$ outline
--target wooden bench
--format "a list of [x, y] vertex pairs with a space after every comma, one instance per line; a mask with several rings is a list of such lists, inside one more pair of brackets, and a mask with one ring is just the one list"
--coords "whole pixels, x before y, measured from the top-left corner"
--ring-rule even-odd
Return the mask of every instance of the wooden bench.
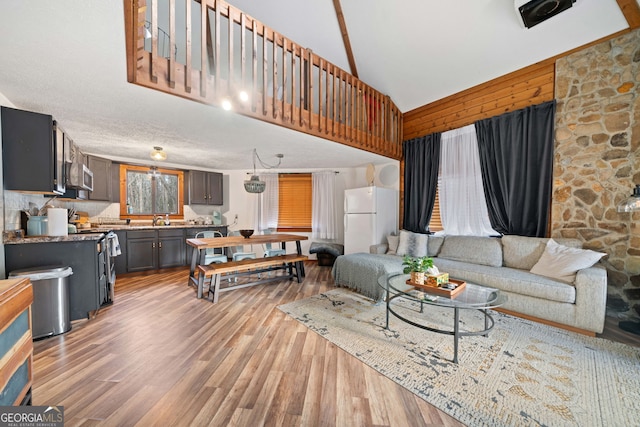
[[[202, 297], [204, 290], [205, 279], [210, 278], [208, 292], [213, 292], [212, 302], [216, 303], [220, 292], [251, 286], [275, 280], [290, 279], [294, 277], [294, 268], [296, 280], [300, 283], [304, 274], [303, 262], [309, 258], [305, 255], [289, 254], [288, 255], [276, 256], [264, 258], [256, 258], [206, 265], [201, 265], [197, 267], [198, 273], [198, 298]], [[228, 273], [234, 276], [245, 274], [255, 274], [273, 270], [275, 269], [288, 269], [288, 276], [277, 276], [272, 278], [262, 279], [258, 281], [245, 284], [235, 285], [220, 289], [220, 282], [222, 274]]]

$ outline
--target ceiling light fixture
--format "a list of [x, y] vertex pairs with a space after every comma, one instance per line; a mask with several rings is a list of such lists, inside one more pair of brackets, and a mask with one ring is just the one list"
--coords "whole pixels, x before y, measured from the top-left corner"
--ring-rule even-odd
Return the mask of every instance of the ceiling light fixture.
[[249, 99], [249, 95], [246, 91], [242, 90], [238, 92], [233, 96], [228, 96], [222, 99], [221, 106], [225, 111], [229, 111], [233, 109], [235, 105], [241, 105], [247, 103]]
[[155, 145], [153, 151], [150, 152], [150, 157], [154, 160], [158, 161], [162, 161], [166, 160], [167, 156], [167, 154], [163, 151], [162, 147], [156, 146]]
[[263, 168], [272, 169], [280, 166], [282, 159], [285, 156], [282, 154], [275, 154], [279, 161], [274, 165], [270, 165], [262, 161], [259, 157], [255, 148], [254, 148], [252, 153], [253, 167], [253, 173], [250, 179], [244, 181], [244, 186], [245, 190], [249, 193], [261, 193], [265, 191], [266, 185], [265, 181], [261, 181], [256, 173], [256, 158]]
[[640, 183], [634, 189], [632, 195], [626, 199], [621, 203], [617, 207], [617, 212], [627, 212], [640, 211]]

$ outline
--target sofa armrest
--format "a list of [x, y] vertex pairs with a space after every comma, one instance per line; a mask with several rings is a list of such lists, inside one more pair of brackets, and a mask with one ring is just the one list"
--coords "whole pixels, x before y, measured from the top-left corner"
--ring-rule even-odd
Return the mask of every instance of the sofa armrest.
[[598, 333], [603, 332], [606, 312], [607, 284], [607, 273], [605, 268], [601, 265], [597, 265], [586, 269], [578, 270], [574, 284], [576, 291], [576, 319], [579, 324], [588, 324], [591, 326], [583, 329], [593, 330]]
[[384, 254], [386, 253], [388, 249], [388, 245], [385, 243], [380, 243], [382, 244], [371, 245], [369, 249], [369, 253], [374, 254]]

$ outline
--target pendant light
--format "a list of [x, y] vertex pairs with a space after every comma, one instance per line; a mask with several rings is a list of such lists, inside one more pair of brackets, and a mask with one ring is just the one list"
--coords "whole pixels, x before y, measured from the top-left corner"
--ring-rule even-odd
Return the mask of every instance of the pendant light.
[[621, 203], [617, 207], [617, 212], [627, 212], [640, 211], [640, 184], [635, 187], [631, 196], [626, 199]]
[[282, 154], [275, 154], [279, 161], [274, 165], [270, 165], [263, 162], [259, 157], [255, 148], [254, 148], [252, 153], [253, 167], [253, 173], [250, 179], [244, 181], [244, 186], [245, 190], [249, 193], [261, 193], [265, 191], [266, 185], [264, 181], [260, 180], [256, 173], [256, 158], [263, 168], [270, 169], [280, 166], [282, 159], [285, 156]]

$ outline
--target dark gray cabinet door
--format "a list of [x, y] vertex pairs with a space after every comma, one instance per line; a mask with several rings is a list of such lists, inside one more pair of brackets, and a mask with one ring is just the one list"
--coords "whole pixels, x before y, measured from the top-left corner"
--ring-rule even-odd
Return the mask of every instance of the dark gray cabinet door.
[[111, 189], [112, 185], [111, 166], [111, 160], [101, 158], [93, 156], [88, 156], [88, 162], [87, 164], [89, 169], [93, 174], [93, 190], [89, 192], [89, 200], [111, 201]]
[[207, 173], [202, 171], [190, 171], [189, 176], [189, 202], [192, 204], [207, 204], [208, 197], [207, 178]]
[[157, 269], [158, 268], [157, 245], [157, 239], [154, 235], [153, 237], [137, 238], [127, 238], [127, 271], [132, 272]]
[[193, 171], [189, 171], [189, 204], [198, 204], [219, 205], [223, 205], [223, 174], [215, 172]]
[[158, 237], [158, 268], [164, 268], [175, 267], [184, 265], [185, 255], [185, 230], [181, 228], [179, 229], [158, 229], [157, 233]]
[[208, 181], [209, 191], [208, 204], [215, 205], [223, 205], [223, 175], [220, 173], [208, 173]]
[[[0, 113], [2, 124], [2, 143], [4, 188], [8, 190], [40, 192], [54, 194], [64, 194], [64, 180], [58, 186], [56, 182], [58, 175], [63, 176], [62, 171], [56, 172], [56, 166], [60, 164], [56, 158], [57, 153], [54, 135], [54, 124], [52, 116], [26, 111], [2, 107]], [[61, 147], [64, 142], [60, 141]]]
[[159, 247], [158, 257], [159, 259], [158, 268], [164, 268], [175, 267], [184, 265], [185, 253], [185, 241], [184, 237], [166, 237], [164, 238], [160, 238], [158, 243]]

